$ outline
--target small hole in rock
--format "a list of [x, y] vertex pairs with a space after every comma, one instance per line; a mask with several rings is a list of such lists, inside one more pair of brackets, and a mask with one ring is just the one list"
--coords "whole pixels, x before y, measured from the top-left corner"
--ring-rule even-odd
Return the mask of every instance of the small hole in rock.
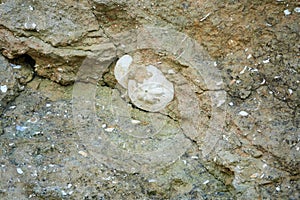
[[27, 54], [22, 54], [24, 55], [21, 55], [18, 57], [11, 60], [10, 61], [12, 64], [24, 66], [26, 65], [31, 67], [32, 68], [34, 67], [36, 62], [35, 61], [31, 56]]

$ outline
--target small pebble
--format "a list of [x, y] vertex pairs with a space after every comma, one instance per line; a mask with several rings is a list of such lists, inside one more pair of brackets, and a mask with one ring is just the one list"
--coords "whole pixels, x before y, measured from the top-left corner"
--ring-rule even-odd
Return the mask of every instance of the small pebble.
[[67, 194], [63, 189], [61, 192], [63, 196], [66, 196]]
[[111, 132], [116, 128], [107, 128], [103, 130], [107, 131], [105, 132]]
[[229, 106], [233, 106], [235, 104], [233, 102], [229, 102]]
[[28, 127], [22, 126], [17, 125], [16, 128], [17, 131], [21, 131], [21, 132], [25, 131]]
[[271, 27], [272, 27], [272, 24], [266, 23], [266, 26]]
[[270, 62], [270, 59], [267, 59], [262, 61], [265, 65], [266, 64]]
[[249, 177], [253, 179], [258, 177], [258, 173], [255, 173], [251, 175], [251, 176]]
[[21, 65], [10, 64], [13, 69], [21, 69]]
[[287, 9], [285, 10], [284, 11], [285, 16], [287, 16], [291, 14], [291, 12]]
[[239, 115], [244, 117], [249, 115], [249, 113], [245, 111], [241, 111], [240, 110]]
[[17, 173], [19, 174], [23, 174], [24, 173], [22, 169], [21, 168], [17, 168]]
[[240, 71], [240, 74], [244, 74], [246, 70], [248, 67], [246, 65], [242, 71]]
[[78, 153], [84, 157], [87, 157], [89, 155], [87, 153], [83, 151], [79, 151]]
[[168, 72], [168, 74], [175, 74], [175, 71], [171, 69], [169, 69]]
[[264, 169], [268, 167], [268, 165], [267, 164], [263, 164], [263, 167]]
[[140, 124], [142, 122], [138, 120], [131, 120], [131, 123], [134, 124]]
[[202, 183], [205, 185], [209, 183], [209, 180], [207, 180]]
[[296, 7], [295, 9], [294, 7], [294, 10], [296, 13], [300, 13], [300, 7]]
[[8, 85], [2, 85], [4, 86], [0, 86], [0, 89], [2, 93], [6, 93], [8, 89], [7, 86]]

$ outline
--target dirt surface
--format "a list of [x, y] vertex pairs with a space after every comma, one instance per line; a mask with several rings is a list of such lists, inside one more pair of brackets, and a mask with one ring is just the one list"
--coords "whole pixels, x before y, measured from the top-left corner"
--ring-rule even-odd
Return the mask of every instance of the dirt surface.
[[[288, 199], [293, 200], [300, 199], [300, 143], [300, 3], [295, 0], [236, 1], [180, 0], [153, 1], [119, 0], [102, 1], [96, 0], [71, 1], [1, 0], [0, 5], [0, 136], [0, 199]], [[114, 76], [116, 61], [125, 54], [131, 54], [136, 66], [154, 65], [174, 85], [175, 97], [164, 109], [154, 113], [138, 108], [128, 96], [127, 90], [118, 83]]]

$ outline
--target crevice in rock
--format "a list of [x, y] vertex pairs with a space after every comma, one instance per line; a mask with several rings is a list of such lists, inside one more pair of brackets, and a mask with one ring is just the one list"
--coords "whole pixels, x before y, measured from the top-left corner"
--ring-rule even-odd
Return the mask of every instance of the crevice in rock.
[[35, 65], [36, 62], [35, 61], [31, 56], [27, 54], [22, 54], [24, 55], [20, 55], [20, 56], [15, 58], [9, 61], [14, 64], [24, 65], [27, 65], [31, 67], [33, 69]]

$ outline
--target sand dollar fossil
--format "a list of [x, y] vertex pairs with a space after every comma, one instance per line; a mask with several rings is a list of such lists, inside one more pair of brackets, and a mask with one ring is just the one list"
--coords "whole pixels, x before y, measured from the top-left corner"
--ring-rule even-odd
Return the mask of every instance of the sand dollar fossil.
[[128, 95], [134, 105], [144, 110], [152, 112], [156, 112], [162, 109], [173, 99], [174, 95], [174, 88], [172, 82], [168, 81], [161, 71], [156, 67], [152, 65], [136, 67], [130, 67], [132, 61], [132, 57], [128, 55], [125, 55], [118, 60], [115, 69], [115, 76], [117, 80], [123, 87], [128, 89]]
[[149, 66], [136, 68], [129, 77], [128, 84], [128, 94], [132, 102], [138, 107], [151, 112], [156, 112], [162, 109], [173, 99], [174, 95], [174, 91], [173, 84], [165, 78], [161, 71], [154, 66], [150, 65]]

